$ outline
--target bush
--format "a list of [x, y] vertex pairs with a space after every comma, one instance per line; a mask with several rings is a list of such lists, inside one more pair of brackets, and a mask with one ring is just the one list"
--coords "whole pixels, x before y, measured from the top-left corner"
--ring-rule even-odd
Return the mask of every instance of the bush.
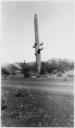
[[1, 109], [3, 110], [7, 108], [7, 92], [5, 90], [3, 93], [2, 91], [1, 102]]
[[47, 73], [46, 66], [45, 62], [42, 62], [41, 66], [41, 70], [40, 74], [42, 75]]
[[63, 75], [61, 74], [63, 73], [59, 72], [58, 71], [57, 76], [61, 77]]
[[69, 74], [66, 76], [73, 78], [75, 76], [73, 74]]
[[30, 76], [30, 69], [28, 65], [29, 64], [24, 63], [22, 66], [22, 70], [20, 71], [24, 74], [24, 78], [26, 78]]
[[18, 90], [17, 91], [15, 95], [17, 97], [22, 97], [29, 96], [30, 95], [30, 91], [26, 89], [23, 88]]
[[1, 69], [1, 74], [4, 75], [9, 75], [10, 74], [8, 70], [4, 68]]

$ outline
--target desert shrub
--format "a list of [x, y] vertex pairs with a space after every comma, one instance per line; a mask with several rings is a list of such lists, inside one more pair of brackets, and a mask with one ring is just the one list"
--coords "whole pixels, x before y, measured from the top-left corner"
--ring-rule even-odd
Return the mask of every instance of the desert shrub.
[[25, 79], [26, 78], [30, 76], [30, 69], [28, 64], [24, 63], [22, 66], [21, 72], [23, 73]]
[[62, 76], [62, 72], [58, 72], [57, 75], [57, 76], [61, 77]]
[[55, 73], [59, 72], [63, 73], [68, 70], [74, 69], [74, 63], [66, 60], [57, 60], [53, 59], [53, 60], [48, 61], [50, 62], [45, 62], [46, 70], [47, 73], [52, 73], [57, 74]]
[[2, 92], [1, 99], [1, 109], [3, 110], [7, 108], [7, 96], [6, 92]]
[[9, 75], [10, 74], [8, 70], [7, 69], [2, 67], [1, 70], [1, 74], [4, 75]]
[[7, 108], [7, 100], [3, 99], [2, 98], [1, 105], [1, 109], [3, 110]]
[[41, 69], [40, 74], [42, 75], [47, 73], [46, 66], [45, 62], [42, 62], [41, 65]]
[[72, 74], [68, 74], [67, 76], [72, 78], [73, 77], [75, 76]]
[[10, 114], [10, 118], [17, 118], [19, 116], [19, 112], [15, 111], [14, 111]]
[[52, 72], [52, 74], [57, 74], [58, 70], [57, 72], [57, 69], [54, 69]]
[[9, 66], [11, 66], [10, 70], [10, 74], [14, 76], [16, 75], [16, 72], [18, 69], [19, 68], [12, 64]]
[[17, 97], [22, 97], [29, 96], [30, 92], [29, 90], [23, 88], [18, 90], [17, 91], [15, 95]]

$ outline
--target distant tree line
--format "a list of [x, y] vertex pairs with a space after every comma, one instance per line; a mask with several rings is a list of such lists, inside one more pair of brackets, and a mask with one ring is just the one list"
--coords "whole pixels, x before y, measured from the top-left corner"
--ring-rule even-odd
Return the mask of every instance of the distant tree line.
[[[74, 62], [70, 62], [63, 60], [55, 61], [57, 60], [53, 60], [51, 61], [45, 62], [41, 62], [41, 70], [40, 74], [42, 75], [47, 74], [57, 74], [58, 72], [63, 73], [68, 70], [74, 69]], [[11, 67], [11, 71], [9, 70], [6, 69], [8, 68], [1, 68], [1, 73], [7, 75], [11, 74], [15, 75], [17, 70], [19, 70], [21, 74], [22, 73], [24, 76], [24, 78], [29, 77], [31, 75], [36, 74], [36, 63], [29, 63], [21, 62], [23, 63], [18, 63], [18, 65], [22, 68], [19, 69], [16, 67], [12, 65]]]

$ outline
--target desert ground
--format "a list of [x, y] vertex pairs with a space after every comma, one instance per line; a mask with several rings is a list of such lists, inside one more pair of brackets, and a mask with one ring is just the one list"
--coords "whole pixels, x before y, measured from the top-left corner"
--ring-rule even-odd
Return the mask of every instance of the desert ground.
[[54, 77], [31, 78], [25, 78], [27, 79], [12, 77], [13, 78], [6, 77], [4, 78], [2, 77], [1, 85], [2, 99], [1, 121], [1, 123], [2, 126], [11, 127], [74, 127], [74, 86], [74, 80], [73, 78], [69, 78], [67, 79], [63, 77], [54, 78]]

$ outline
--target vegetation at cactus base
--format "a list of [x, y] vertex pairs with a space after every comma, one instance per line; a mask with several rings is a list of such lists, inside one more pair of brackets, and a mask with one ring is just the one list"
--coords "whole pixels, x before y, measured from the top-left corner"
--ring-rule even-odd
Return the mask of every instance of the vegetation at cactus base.
[[[41, 69], [40, 73], [41, 75], [48, 74], [59, 74], [57, 75], [61, 76], [61, 73], [65, 73], [63, 72], [74, 69], [74, 62], [73, 62], [66, 60], [62, 60], [58, 59], [60, 60], [52, 59], [50, 60], [45, 62], [41, 62]], [[35, 75], [36, 73], [36, 63], [34, 62], [30, 63], [20, 62], [16, 64], [18, 65], [17, 66], [14, 64], [10, 64], [6, 67], [3, 67], [2, 65], [1, 71], [2, 75], [7, 75], [5, 76], [12, 74], [14, 76], [19, 73], [24, 75], [24, 78], [26, 78], [30, 76], [31, 75]]]

